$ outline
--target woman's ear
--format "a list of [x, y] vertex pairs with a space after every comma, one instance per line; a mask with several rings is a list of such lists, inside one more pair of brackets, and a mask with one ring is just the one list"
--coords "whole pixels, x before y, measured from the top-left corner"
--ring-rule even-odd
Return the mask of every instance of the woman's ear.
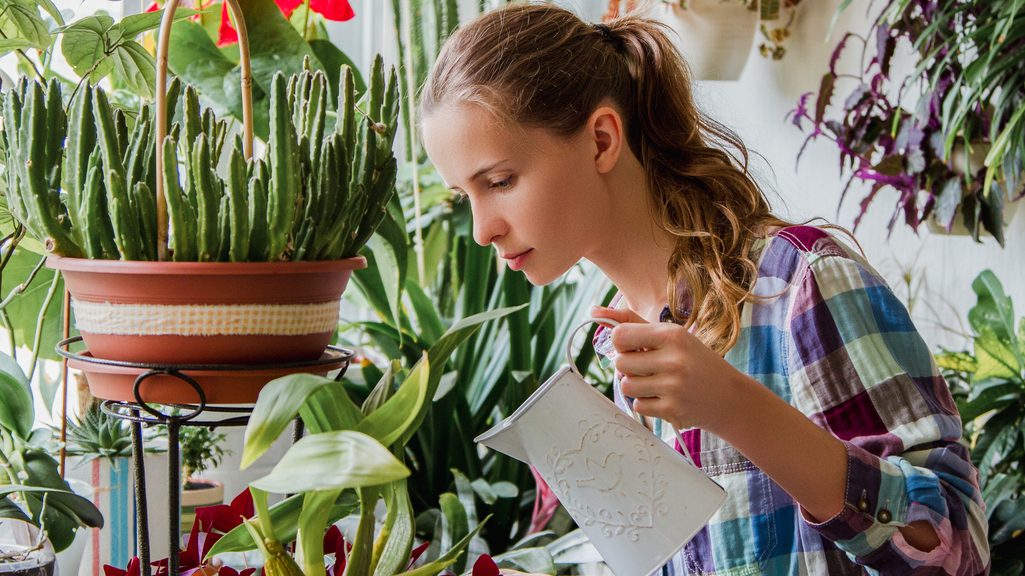
[[604, 174], [610, 172], [616, 165], [625, 145], [625, 136], [623, 124], [619, 112], [612, 107], [605, 105], [597, 108], [591, 115], [587, 124], [589, 137], [593, 139], [595, 147], [595, 162], [598, 172]]

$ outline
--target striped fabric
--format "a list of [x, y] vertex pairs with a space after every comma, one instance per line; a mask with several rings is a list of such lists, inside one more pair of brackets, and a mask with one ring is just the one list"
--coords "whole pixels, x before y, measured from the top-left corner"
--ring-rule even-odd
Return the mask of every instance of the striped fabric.
[[[880, 276], [855, 253], [818, 228], [802, 226], [787, 228], [757, 245], [760, 273], [753, 292], [762, 296], [778, 296], [767, 301], [745, 303], [742, 312], [742, 333], [725, 360], [773, 391], [844, 442], [849, 452], [845, 508], [839, 515], [819, 525], [805, 520], [797, 503], [769, 477], [723, 440], [705, 431], [690, 428], [681, 434], [698, 465], [728, 491], [727, 502], [700, 533], [662, 570], [660, 574], [775, 575], [906, 574], [971, 575], [988, 573], [989, 563], [985, 516], [976, 471], [970, 463], [956, 408], [928, 350], [904, 308]], [[920, 519], [931, 523], [942, 544], [927, 554], [908, 546], [897, 527]], [[597, 352], [606, 358], [614, 356], [608, 330], [599, 328], [594, 342]], [[652, 428], [664, 441], [674, 444], [674, 432], [657, 419]], [[620, 390], [617, 376], [614, 387], [617, 406], [638, 419]]]

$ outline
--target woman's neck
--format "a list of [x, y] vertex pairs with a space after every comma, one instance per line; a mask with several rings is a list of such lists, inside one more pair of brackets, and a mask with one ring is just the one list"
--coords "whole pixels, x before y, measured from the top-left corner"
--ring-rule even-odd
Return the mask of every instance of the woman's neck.
[[651, 322], [656, 322], [667, 302], [668, 266], [674, 245], [672, 236], [659, 226], [654, 219], [644, 169], [630, 155], [630, 161], [623, 163], [608, 175], [607, 184], [612, 192], [613, 204], [609, 222], [600, 223], [601, 237], [592, 251], [585, 256], [603, 272], [619, 290], [624, 300], [624, 305]]

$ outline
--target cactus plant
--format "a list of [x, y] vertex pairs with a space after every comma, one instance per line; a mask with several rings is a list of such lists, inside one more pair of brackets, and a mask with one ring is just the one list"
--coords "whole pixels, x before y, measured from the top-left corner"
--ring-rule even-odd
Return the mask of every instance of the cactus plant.
[[229, 125], [201, 106], [194, 88], [171, 83], [168, 108], [182, 98], [182, 122], [171, 127], [164, 150], [164, 174], [156, 174], [154, 113], [151, 103], [129, 113], [113, 107], [102, 88], [83, 86], [71, 99], [66, 113], [61, 84], [52, 80], [47, 86], [24, 79], [2, 99], [3, 129], [0, 133], [5, 155], [8, 202], [15, 217], [55, 255], [100, 259], [151, 260], [157, 259], [155, 191], [157, 178], [163, 179], [170, 230], [168, 251], [173, 261], [234, 261], [331, 260], [355, 256], [380, 224], [395, 188], [397, 165], [392, 149], [398, 120], [398, 83], [394, 68], [387, 75], [380, 55], [374, 61], [369, 89], [360, 102], [356, 99], [352, 71], [346, 66], [342, 70], [335, 126], [330, 130], [327, 75], [309, 69], [288, 78], [278, 72], [273, 81], [270, 102], [271, 131], [266, 159], [245, 160], [238, 137], [225, 147]]

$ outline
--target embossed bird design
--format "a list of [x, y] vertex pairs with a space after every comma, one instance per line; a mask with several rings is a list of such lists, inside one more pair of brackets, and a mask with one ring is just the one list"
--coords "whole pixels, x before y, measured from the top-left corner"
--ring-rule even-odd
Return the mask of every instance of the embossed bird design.
[[585, 458], [585, 469], [592, 475], [587, 478], [581, 478], [576, 481], [578, 487], [590, 487], [603, 492], [615, 489], [620, 483], [622, 479], [622, 454], [613, 452], [607, 455], [602, 463], [590, 458]]

